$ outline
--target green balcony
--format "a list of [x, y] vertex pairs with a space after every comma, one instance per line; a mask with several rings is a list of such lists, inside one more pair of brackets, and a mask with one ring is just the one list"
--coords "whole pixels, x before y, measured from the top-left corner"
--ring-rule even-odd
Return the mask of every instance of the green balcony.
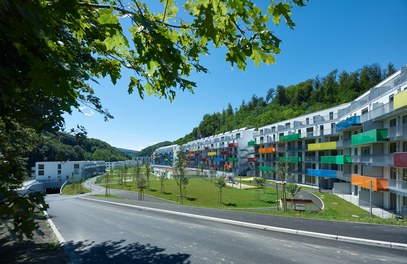
[[255, 146], [256, 145], [256, 141], [253, 140], [248, 142], [248, 146]]
[[279, 157], [278, 160], [280, 162], [294, 163], [298, 163], [301, 162], [301, 157]]
[[238, 160], [238, 158], [230, 157], [229, 159], [228, 157], [228, 162], [237, 162]]
[[320, 162], [323, 164], [336, 164], [340, 165], [347, 164], [351, 164], [351, 156], [324, 156], [320, 158]]
[[387, 129], [374, 129], [372, 130], [354, 135], [353, 135], [351, 139], [352, 145], [360, 145], [373, 143], [377, 142], [386, 141], [388, 138], [388, 133]]
[[280, 136], [279, 139], [279, 141], [292, 141], [301, 139], [301, 134], [292, 134], [290, 135]]
[[258, 169], [259, 167], [259, 171], [266, 172], [273, 172], [276, 170], [272, 167], [268, 166], [259, 166]]

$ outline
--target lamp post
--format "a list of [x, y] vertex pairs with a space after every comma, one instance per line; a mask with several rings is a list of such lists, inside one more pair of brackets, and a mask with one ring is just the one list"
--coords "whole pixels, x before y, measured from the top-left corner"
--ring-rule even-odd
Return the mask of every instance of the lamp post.
[[373, 188], [372, 180], [370, 180], [370, 191], [369, 195], [370, 201], [370, 217], [372, 217], [372, 186]]

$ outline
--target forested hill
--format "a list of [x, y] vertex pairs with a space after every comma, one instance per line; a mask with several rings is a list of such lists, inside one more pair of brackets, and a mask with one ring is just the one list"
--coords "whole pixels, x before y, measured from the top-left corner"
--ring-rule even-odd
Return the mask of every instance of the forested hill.
[[194, 140], [244, 127], [256, 127], [256, 128], [324, 109], [354, 100], [359, 96], [392, 74], [396, 71], [393, 64], [389, 63], [387, 67], [383, 69], [377, 64], [362, 67], [362, 68], [353, 72], [339, 71], [335, 69], [326, 76], [322, 77], [317, 77], [286, 87], [280, 85], [267, 91], [265, 97], [258, 97], [254, 95], [248, 102], [243, 101], [239, 108], [233, 109], [230, 103], [223, 111], [205, 115], [199, 125], [193, 131], [182, 138], [179, 139], [174, 143], [181, 144]]
[[101, 140], [83, 137], [78, 137], [64, 133], [58, 133], [55, 135], [43, 135], [41, 143], [34, 149], [29, 157], [29, 167], [34, 166], [35, 162], [40, 161], [63, 161], [72, 160], [70, 161], [79, 160], [92, 160], [115, 161], [131, 159], [131, 156]]
[[135, 154], [136, 157], [147, 157], [151, 156], [154, 150], [161, 147], [172, 145], [173, 143], [169, 141], [164, 141], [145, 148]]

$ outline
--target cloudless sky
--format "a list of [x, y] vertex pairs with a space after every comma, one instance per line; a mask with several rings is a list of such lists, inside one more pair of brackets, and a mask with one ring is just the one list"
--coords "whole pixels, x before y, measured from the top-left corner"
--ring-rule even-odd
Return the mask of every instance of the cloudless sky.
[[281, 54], [276, 56], [276, 64], [256, 67], [249, 60], [247, 70], [243, 72], [225, 62], [225, 49], [210, 49], [210, 55], [202, 57], [202, 64], [210, 70], [207, 74], [193, 74], [190, 79], [198, 83], [194, 94], [179, 92], [173, 102], [163, 99], [146, 96], [144, 100], [139, 99], [138, 93], [127, 95], [128, 72], [124, 72], [122, 80], [114, 86], [107, 80], [101, 80], [99, 85], [93, 85], [96, 94], [101, 100], [103, 105], [115, 118], [105, 123], [102, 115], [94, 113], [91, 109], [85, 108], [82, 113], [75, 112], [71, 115], [65, 115], [66, 127], [71, 128], [81, 124], [88, 130], [88, 137], [100, 139], [116, 147], [138, 150], [159, 142], [176, 140], [191, 132], [193, 128], [198, 126], [204, 115], [222, 111], [230, 102], [233, 108], [238, 108], [243, 100], [249, 101], [252, 95], [265, 97], [267, 90], [280, 84], [286, 87], [317, 76], [324, 76], [334, 69], [341, 71], [354, 71], [366, 65], [377, 63], [384, 69], [390, 61], [398, 70], [407, 64], [407, 0], [311, 0], [305, 7], [293, 9], [292, 18], [296, 24], [295, 30], [291, 30], [283, 23], [272, 29], [281, 40]]

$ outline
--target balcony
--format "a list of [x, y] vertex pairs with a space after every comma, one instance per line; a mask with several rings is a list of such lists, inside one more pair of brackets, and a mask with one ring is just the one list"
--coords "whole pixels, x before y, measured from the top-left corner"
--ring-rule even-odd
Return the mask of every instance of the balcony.
[[256, 141], [252, 140], [253, 141], [249, 141], [248, 144], [249, 148], [251, 146], [255, 146], [256, 145]]
[[372, 166], [393, 166], [393, 155], [391, 154], [384, 154], [382, 155], [353, 155], [351, 156], [352, 164], [362, 164]]
[[228, 162], [237, 162], [238, 160], [238, 158], [230, 157], [229, 159], [228, 157]]
[[336, 149], [336, 142], [326, 142], [322, 143], [316, 143], [308, 144], [308, 151], [328, 150], [332, 150]]
[[326, 170], [312, 169], [308, 169], [308, 176], [320, 177], [333, 178], [337, 178], [337, 171], [335, 170]]
[[224, 158], [218, 157], [217, 157], [212, 160], [215, 162], [223, 162], [224, 160]]
[[359, 186], [366, 189], [370, 189], [370, 185], [372, 185], [372, 190], [375, 191], [388, 191], [388, 181], [387, 179], [379, 178], [364, 176], [356, 174], [352, 174], [352, 178], [351, 178], [353, 186], [354, 185]]
[[301, 157], [279, 157], [278, 160], [278, 162], [296, 163], [297, 163], [301, 162]]
[[215, 152], [208, 152], [208, 156], [215, 156], [218, 154]]
[[342, 121], [337, 123], [336, 126], [336, 132], [340, 132], [349, 128], [356, 126], [360, 126], [361, 124], [360, 116], [352, 116]]
[[228, 146], [229, 148], [238, 147], [238, 143], [229, 143]]
[[279, 141], [292, 141], [301, 139], [301, 134], [292, 134], [290, 135], [280, 136], [279, 139]]
[[256, 158], [248, 158], [247, 161], [250, 162], [256, 162]]
[[276, 170], [272, 167], [268, 166], [259, 166], [258, 169], [259, 167], [259, 171], [266, 172], [273, 172]]
[[351, 156], [322, 156], [324, 157], [320, 157], [320, 162], [323, 164], [337, 164], [341, 165], [346, 164], [351, 164], [352, 162]]
[[273, 153], [275, 152], [275, 148], [259, 148], [259, 154]]
[[390, 192], [405, 196], [406, 196], [407, 192], [407, 181], [397, 180], [389, 179], [388, 182], [388, 188]]
[[317, 161], [317, 158], [314, 156], [305, 156], [304, 158], [304, 162], [311, 163], [313, 163]]
[[230, 151], [223, 151], [219, 154], [224, 155], [230, 155]]
[[394, 140], [403, 139], [406, 137], [407, 133], [407, 124], [405, 124], [401, 126], [390, 127], [388, 131], [388, 136], [390, 140]]
[[407, 90], [405, 90], [399, 93], [394, 96], [394, 108], [395, 110], [399, 108], [403, 107], [407, 105]]
[[407, 168], [407, 152], [398, 152], [393, 154], [393, 159], [394, 167], [403, 168]]
[[205, 147], [206, 152], [207, 151], [211, 150], [211, 148], [209, 147]]
[[385, 141], [388, 139], [388, 133], [387, 129], [374, 129], [372, 130], [354, 135], [352, 135], [351, 141], [353, 146], [354, 145], [360, 145], [374, 143], [378, 142]]

